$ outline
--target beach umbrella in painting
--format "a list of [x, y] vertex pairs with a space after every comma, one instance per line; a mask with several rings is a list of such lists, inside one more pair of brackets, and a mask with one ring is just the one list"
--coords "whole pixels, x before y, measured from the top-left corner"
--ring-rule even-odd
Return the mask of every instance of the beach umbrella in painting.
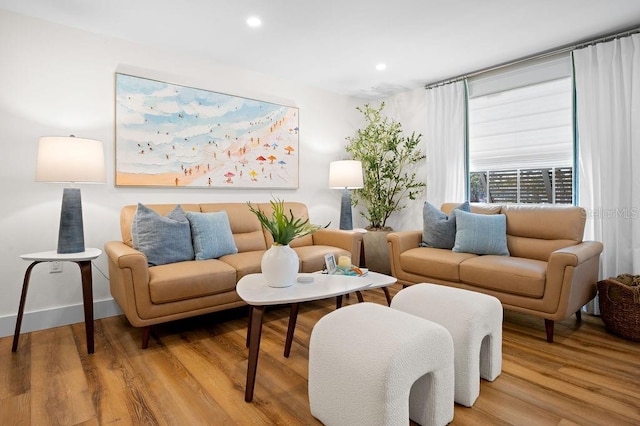
[[256, 176], [257, 178], [258, 173], [254, 170], [251, 170], [249, 174], [251, 178], [252, 181], [257, 181]]
[[226, 183], [233, 183], [232, 178], [233, 177], [236, 175], [230, 171], [226, 173], [223, 175], [227, 178]]
[[281, 161], [278, 162], [278, 164], [280, 164], [283, 169], [286, 164], [287, 164], [286, 162], [281, 160]]
[[238, 161], [242, 164], [243, 168], [247, 163], [248, 165], [248, 160], [245, 158], [243, 158]]
[[284, 150], [287, 151], [287, 155], [290, 155], [292, 151], [296, 151], [295, 150], [292, 146], [288, 145], [290, 146], [285, 147]]
[[269, 148], [270, 146], [270, 144], [268, 143], [266, 143], [264, 144], [263, 145], [264, 148]]
[[256, 160], [261, 162], [262, 163], [268, 160], [265, 157], [261, 156], [260, 156], [256, 158]]
[[277, 143], [273, 143], [272, 146], [273, 149], [275, 150], [278, 146], [278, 144]]
[[268, 159], [270, 162], [270, 164], [273, 164], [274, 160], [275, 160], [278, 158], [273, 155], [270, 155], [268, 158]]

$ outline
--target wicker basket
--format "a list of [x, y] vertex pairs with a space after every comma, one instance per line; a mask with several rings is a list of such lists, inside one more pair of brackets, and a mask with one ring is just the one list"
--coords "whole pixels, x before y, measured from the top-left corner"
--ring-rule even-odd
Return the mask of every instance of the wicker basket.
[[[640, 287], [631, 283], [623, 283], [629, 279], [626, 279], [620, 282], [615, 278], [605, 279], [597, 283], [601, 317], [608, 331], [625, 338], [635, 341], [640, 341]], [[623, 278], [628, 278], [628, 275]]]

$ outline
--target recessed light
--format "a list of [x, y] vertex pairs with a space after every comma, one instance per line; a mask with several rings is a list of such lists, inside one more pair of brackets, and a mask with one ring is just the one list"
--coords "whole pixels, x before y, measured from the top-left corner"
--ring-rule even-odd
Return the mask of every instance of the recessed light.
[[377, 71], [382, 71], [386, 69], [386, 64], [384, 63], [378, 63], [375, 67]]
[[249, 27], [256, 28], [261, 26], [262, 24], [262, 22], [260, 18], [256, 16], [252, 16], [248, 18], [247, 18], [246, 22]]

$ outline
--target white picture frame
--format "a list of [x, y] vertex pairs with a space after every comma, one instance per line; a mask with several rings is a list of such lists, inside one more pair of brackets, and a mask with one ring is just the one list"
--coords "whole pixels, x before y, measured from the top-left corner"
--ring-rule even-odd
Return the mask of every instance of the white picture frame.
[[327, 254], [324, 256], [326, 269], [328, 274], [332, 274], [336, 271], [337, 267], [336, 261], [334, 255], [335, 254], [329, 253], [331, 254]]

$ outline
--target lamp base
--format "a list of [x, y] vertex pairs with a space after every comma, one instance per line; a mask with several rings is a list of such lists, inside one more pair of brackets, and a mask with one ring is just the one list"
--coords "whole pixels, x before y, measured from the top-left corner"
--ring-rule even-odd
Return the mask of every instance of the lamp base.
[[353, 230], [352, 217], [352, 213], [351, 194], [350, 190], [345, 188], [343, 192], [341, 200], [340, 223], [340, 230]]
[[85, 252], [83, 228], [82, 206], [81, 199], [81, 193], [79, 188], [65, 188], [63, 192], [60, 220], [57, 253], [61, 254]]

